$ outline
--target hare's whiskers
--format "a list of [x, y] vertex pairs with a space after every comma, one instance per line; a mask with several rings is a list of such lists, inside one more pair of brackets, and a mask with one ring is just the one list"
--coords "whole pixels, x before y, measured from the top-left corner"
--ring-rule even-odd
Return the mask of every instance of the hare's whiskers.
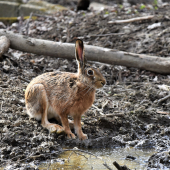
[[93, 88], [94, 87], [89, 87], [89, 88], [85, 94], [84, 95], [84, 96], [90, 92]]
[[63, 98], [67, 97], [67, 95], [62, 95], [62, 96], [57, 99], [59, 100]]

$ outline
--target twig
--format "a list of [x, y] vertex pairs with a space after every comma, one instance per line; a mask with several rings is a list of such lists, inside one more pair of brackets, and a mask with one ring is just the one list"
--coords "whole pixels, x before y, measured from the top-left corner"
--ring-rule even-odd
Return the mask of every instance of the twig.
[[[50, 162], [48, 166], [47, 170], [49, 170], [49, 169], [51, 165], [51, 152], [50, 154]], [[49, 135], [48, 135], [50, 139], [50, 143], [51, 142], [50, 133], [49, 131]]]
[[101, 37], [106, 36], [119, 35], [124, 35], [126, 33], [109, 33], [107, 34], [92, 35], [88, 35], [91, 37]]
[[0, 131], [1, 135], [0, 141], [1, 139], [2, 141], [2, 131]]
[[48, 166], [47, 170], [49, 170], [49, 169], [51, 165], [51, 160]]
[[170, 94], [166, 96], [165, 97], [158, 100], [157, 104], [159, 104], [168, 99], [169, 97], [170, 99]]
[[69, 160], [72, 154], [75, 153], [76, 155], [80, 155], [86, 158], [87, 159], [88, 159], [85, 155], [75, 152], [79, 149], [75, 147], [75, 149], [73, 148], [74, 151], [72, 151], [68, 158], [68, 163], [69, 161]]
[[157, 113], [162, 114], [166, 114], [164, 115], [169, 114], [170, 114], [170, 112], [166, 112], [157, 110]]
[[103, 117], [109, 117], [120, 116], [124, 116], [124, 113], [118, 113], [114, 114], [107, 114], [100, 116]]
[[22, 77], [18, 76], [18, 79], [22, 80], [28, 83], [30, 83], [30, 81]]
[[141, 17], [133, 18], [125, 20], [121, 20], [109, 21], [108, 24], [118, 24], [127, 23], [139, 21], [144, 20], [152, 19], [154, 16], [155, 15], [149, 15], [151, 16], [147, 16]]
[[12, 68], [14, 68], [13, 64], [11, 62], [7, 57], [6, 59], [9, 65], [11, 65]]
[[83, 36], [77, 37], [81, 39], [93, 37], [101, 37], [106, 36], [119, 35], [124, 35], [124, 33], [108, 33], [110, 34], [105, 34], [91, 35]]
[[[51, 155], [51, 153], [47, 153], [43, 154], [35, 155], [31, 154], [25, 158], [21, 159], [22, 160], [18, 159], [19, 162], [22, 162], [28, 159], [28, 158], [32, 159], [36, 160], [34, 159], [41, 157], [42, 156], [46, 157], [44, 156]], [[13, 159], [18, 157], [20, 155], [16, 155], [18, 156], [11, 158]], [[55, 156], [55, 158], [56, 158], [56, 157]]]
[[85, 155], [78, 153], [74, 152], [75, 154], [80, 155], [86, 158], [87, 159], [88, 159]]
[[108, 96], [110, 95], [108, 94], [103, 90], [99, 89], [98, 89], [98, 92], [96, 93], [101, 92], [105, 95]]
[[85, 153], [93, 156], [97, 158], [101, 158], [99, 157], [94, 154], [93, 154], [90, 152], [79, 149], [63, 149], [64, 153], [66, 151], [74, 151], [75, 152], [76, 151]]
[[102, 111], [104, 107], [108, 104], [109, 100], [106, 100], [104, 104], [102, 106]]
[[69, 162], [71, 155], [75, 152], [73, 151], [72, 151], [68, 158], [68, 162]]
[[35, 13], [33, 13], [33, 16], [42, 17], [47, 18], [53, 20], [55, 20], [55, 17], [52, 17], [47, 15], [43, 15]]
[[101, 112], [103, 112], [103, 109], [100, 109], [93, 104], [92, 103], [92, 107], [93, 107], [98, 110], [98, 111], [100, 114], [101, 115], [105, 115]]
[[[15, 67], [13, 65], [14, 63], [14, 65], [18, 66], [19, 64], [16, 59], [13, 59], [13, 56], [10, 54], [6, 52], [6, 53], [3, 54], [4, 57], [10, 59], [8, 60], [7, 60], [12, 67]], [[11, 63], [11, 61], [12, 61], [12, 62]], [[12, 64], [12, 63], [13, 63], [13, 64]]]
[[115, 161], [114, 160], [113, 165], [119, 170], [123, 170], [121, 166]]
[[143, 99], [140, 103], [140, 105], [146, 102], [149, 103], [149, 100]]
[[103, 164], [107, 169], [112, 170], [106, 163], [103, 163]]
[[1, 112], [2, 110], [3, 102], [2, 100], [1, 107]]
[[29, 16], [26, 26], [26, 35], [28, 35], [28, 33], [29, 23], [32, 17], [33, 13], [32, 11], [30, 14], [30, 18]]
[[131, 170], [125, 166], [121, 166], [115, 161], [114, 160], [113, 165], [119, 170]]
[[169, 32], [170, 32], [170, 28], [169, 27], [165, 29], [157, 35], [159, 36], [157, 37], [162, 36], [162, 34]]

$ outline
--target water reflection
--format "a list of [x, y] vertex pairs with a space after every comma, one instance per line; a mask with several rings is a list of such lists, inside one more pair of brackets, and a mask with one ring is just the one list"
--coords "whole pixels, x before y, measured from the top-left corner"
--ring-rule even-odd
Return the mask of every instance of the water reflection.
[[154, 150], [138, 150], [134, 148], [118, 148], [116, 149], [88, 150], [90, 152], [99, 157], [97, 157], [81, 152], [66, 151], [60, 155], [58, 162], [50, 164], [46, 163], [47, 164], [42, 164], [39, 168], [42, 170], [49, 168], [49, 170], [57, 170], [61, 169], [65, 170], [70, 169], [80, 170], [78, 169], [85, 170], [89, 170], [93, 169], [102, 170], [109, 169], [104, 166], [105, 162], [111, 169], [116, 170], [117, 170], [113, 164], [114, 161], [117, 161], [121, 166], [125, 165], [132, 170], [142, 170], [146, 169], [147, 165], [147, 162], [150, 156], [155, 153]]

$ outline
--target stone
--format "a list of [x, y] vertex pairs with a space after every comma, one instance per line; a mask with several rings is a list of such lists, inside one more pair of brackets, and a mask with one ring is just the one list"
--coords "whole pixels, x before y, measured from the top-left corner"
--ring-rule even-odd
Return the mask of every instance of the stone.
[[19, 3], [11, 2], [7, 1], [9, 2], [4, 1], [0, 1], [0, 17], [17, 17], [18, 15], [18, 8], [20, 4]]

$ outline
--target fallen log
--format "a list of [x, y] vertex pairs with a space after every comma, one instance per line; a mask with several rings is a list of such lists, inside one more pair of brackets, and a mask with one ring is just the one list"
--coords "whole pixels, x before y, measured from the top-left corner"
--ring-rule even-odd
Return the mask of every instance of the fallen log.
[[[129, 67], [134, 67], [151, 71], [163, 74], [170, 74], [170, 58], [165, 58], [140, 54], [131, 53], [127, 52], [119, 51], [111, 49], [94, 46], [89, 45], [85, 45], [85, 56], [86, 56], [88, 60], [111, 64], [116, 65], [121, 65]], [[60, 58], [74, 59], [74, 53], [75, 45], [70, 43], [63, 43], [46, 40], [31, 38], [28, 37], [23, 35], [16, 34], [12, 32], [1, 29], [0, 30], [0, 36], [5, 35], [10, 41], [10, 47], [14, 49], [30, 53], [32, 53], [40, 55], [44, 55], [53, 57]]]
[[0, 39], [0, 59], [1, 59], [3, 54], [9, 49], [10, 43], [9, 39], [5, 36], [1, 36]]

